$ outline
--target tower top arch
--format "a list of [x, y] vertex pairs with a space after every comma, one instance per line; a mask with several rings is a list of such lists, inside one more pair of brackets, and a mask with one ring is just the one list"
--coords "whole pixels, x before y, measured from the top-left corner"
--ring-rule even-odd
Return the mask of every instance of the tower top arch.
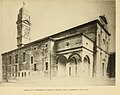
[[31, 27], [30, 29], [31, 24], [30, 20], [30, 16], [28, 12], [26, 6], [25, 8], [25, 4], [23, 1], [23, 5], [19, 10], [19, 11], [16, 23], [17, 25], [17, 47], [21, 47], [24, 46], [24, 45], [29, 43], [30, 41], [30, 33]]
[[24, 14], [29, 15], [29, 13], [26, 7], [26, 3], [24, 2], [23, 1], [22, 6], [19, 10], [19, 14]]

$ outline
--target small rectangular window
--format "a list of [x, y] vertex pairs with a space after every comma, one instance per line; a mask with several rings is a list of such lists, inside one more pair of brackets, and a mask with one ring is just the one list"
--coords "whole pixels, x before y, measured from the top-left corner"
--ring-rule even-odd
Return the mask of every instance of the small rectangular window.
[[25, 62], [25, 58], [26, 54], [24, 51], [23, 56], [23, 62]]
[[9, 56], [9, 64], [11, 64], [11, 56]]
[[15, 63], [18, 63], [18, 53], [15, 57]]
[[109, 45], [107, 41], [107, 43], [107, 47], [106, 45], [107, 51], [108, 53]]
[[17, 73], [15, 73], [15, 77], [17, 77]]
[[69, 67], [69, 76], [71, 76], [71, 67]]
[[24, 72], [24, 76], [26, 77], [26, 72]]
[[45, 66], [47, 71], [48, 69], [48, 63], [47, 61], [45, 65], [47, 66]]
[[11, 77], [11, 73], [9, 73], [10, 78]]
[[37, 71], [37, 67], [35, 63], [34, 66], [34, 71]]
[[31, 58], [31, 64], [33, 64], [33, 55]]
[[20, 77], [20, 72], [18, 72], [18, 77]]
[[2, 71], [4, 74], [5, 71], [3, 70], [5, 70], [3, 65], [2, 67]]
[[100, 35], [98, 33], [98, 46], [100, 46]]
[[104, 76], [104, 71], [105, 67], [104, 63], [102, 63], [102, 76]]
[[22, 78], [24, 75], [22, 71], [22, 73]]
[[105, 39], [103, 39], [103, 45], [105, 45]]
[[14, 65], [14, 71], [17, 72], [17, 65]]
[[13, 78], [14, 77], [14, 73], [12, 73]]

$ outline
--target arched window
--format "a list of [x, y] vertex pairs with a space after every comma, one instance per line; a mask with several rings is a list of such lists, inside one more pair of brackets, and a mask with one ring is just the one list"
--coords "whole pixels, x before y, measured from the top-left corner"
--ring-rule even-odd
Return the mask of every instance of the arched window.
[[72, 58], [73, 60], [74, 58], [75, 64], [76, 65], [82, 61], [82, 59], [80, 55], [76, 53], [74, 53], [70, 55], [68, 59], [69, 62]]
[[84, 57], [84, 62], [85, 64], [89, 62], [88, 61], [87, 57]]
[[74, 65], [73, 64], [77, 65], [77, 63], [75, 57], [73, 57], [69, 59], [70, 65]]
[[58, 76], [62, 76], [62, 77], [66, 75], [66, 68], [67, 58], [65, 56], [61, 55], [57, 58], [56, 69], [56, 75]]
[[86, 65], [86, 63], [90, 64], [90, 60], [88, 56], [86, 55], [84, 58], [84, 62]]
[[[62, 55], [58, 57], [56, 61], [56, 69], [58, 72], [58, 66], [59, 64], [58, 63], [66, 63], [67, 59], [65, 56]], [[66, 65], [67, 64], [65, 64], [65, 65]]]

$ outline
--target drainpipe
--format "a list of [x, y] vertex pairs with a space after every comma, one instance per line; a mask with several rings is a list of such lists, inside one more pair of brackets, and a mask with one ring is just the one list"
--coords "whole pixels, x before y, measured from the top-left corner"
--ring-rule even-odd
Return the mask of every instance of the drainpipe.
[[[50, 82], [51, 80], [51, 45], [50, 46]], [[49, 43], [51, 44], [51, 42]]]
[[50, 49], [49, 47], [50, 52], [49, 56], [50, 60], [50, 82], [51, 80], [51, 39], [49, 37], [50, 45]]

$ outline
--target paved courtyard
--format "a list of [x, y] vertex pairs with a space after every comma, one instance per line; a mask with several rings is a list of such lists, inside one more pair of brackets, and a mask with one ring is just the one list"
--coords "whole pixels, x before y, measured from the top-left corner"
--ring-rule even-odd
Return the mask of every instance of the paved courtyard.
[[55, 79], [57, 78], [52, 78], [50, 82], [50, 79], [41, 79], [38, 77], [35, 78], [34, 79], [32, 78], [26, 78], [21, 80], [13, 81], [13, 80], [8, 82], [4, 82], [0, 83], [0, 87], [11, 87], [15, 86], [20, 87], [29, 87], [27, 86], [32, 87], [56, 87], [54, 86], [59, 87], [65, 87], [69, 86], [69, 87], [88, 86], [115, 86], [115, 80], [114, 78], [102, 79], [87, 79], [73, 78], [75, 77], [69, 78], [64, 79], [66, 78], [62, 79], [62, 78]]

